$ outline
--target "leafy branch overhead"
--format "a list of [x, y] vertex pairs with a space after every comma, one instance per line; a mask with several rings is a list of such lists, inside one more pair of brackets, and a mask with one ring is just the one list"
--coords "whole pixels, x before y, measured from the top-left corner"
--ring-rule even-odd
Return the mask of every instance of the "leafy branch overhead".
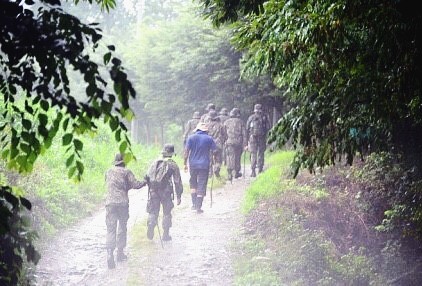
[[303, 166], [312, 171], [316, 168], [334, 164], [341, 156], [345, 156], [350, 165], [356, 153], [389, 150], [399, 153], [411, 164], [421, 166], [421, 162], [416, 162], [422, 152], [422, 115], [421, 25], [422, 15], [414, 4], [405, 0], [350, 1], [346, 0], [324, 1], [253, 1], [201, 0], [205, 16], [211, 18], [216, 25], [234, 21], [232, 43], [243, 52], [243, 73], [247, 75], [270, 74], [275, 84], [285, 91], [285, 95], [292, 103], [293, 107], [272, 131], [270, 141], [282, 146], [289, 141], [299, 150], [295, 161], [296, 171]]
[[[27, 9], [18, 2], [8, 1], [0, 1], [0, 25], [1, 29], [0, 48], [0, 64], [2, 68], [0, 75], [0, 93], [4, 98], [0, 106], [1, 156], [8, 162], [8, 166], [21, 172], [30, 172], [38, 156], [51, 146], [53, 139], [57, 136], [61, 136], [63, 145], [67, 148], [69, 156], [66, 161], [70, 177], [80, 178], [84, 170], [81, 158], [83, 145], [79, 135], [97, 130], [95, 121], [101, 119], [108, 123], [120, 147], [120, 151], [132, 158], [129, 141], [123, 120], [132, 118], [132, 113], [129, 107], [129, 98], [134, 98], [136, 94], [119, 59], [114, 56], [115, 46], [109, 46], [105, 49], [100, 46], [101, 31], [96, 24], [84, 24], [77, 18], [63, 11], [59, 1], [42, 1], [38, 9], [29, 9], [35, 6], [32, 1], [26, 0]], [[82, 100], [71, 94], [69, 75], [70, 68], [79, 74], [79, 84], [85, 83], [86, 100]], [[103, 63], [96, 62], [91, 54], [104, 49]], [[116, 1], [100, 1], [105, 9], [113, 8]], [[107, 82], [112, 82], [112, 87], [107, 87]]]

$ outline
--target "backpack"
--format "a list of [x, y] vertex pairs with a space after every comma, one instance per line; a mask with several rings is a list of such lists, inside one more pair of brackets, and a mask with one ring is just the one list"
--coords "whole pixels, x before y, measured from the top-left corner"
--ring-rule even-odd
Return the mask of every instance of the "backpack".
[[250, 134], [256, 136], [261, 136], [265, 134], [266, 130], [266, 126], [264, 126], [264, 121], [263, 117], [259, 116], [253, 116], [251, 121], [250, 122], [248, 127], [250, 131]]
[[168, 161], [164, 159], [159, 159], [154, 162], [151, 166], [148, 172], [149, 180], [150, 180], [149, 184], [152, 189], [160, 189], [165, 187], [168, 182], [169, 177], [169, 173], [170, 167]]
[[238, 119], [232, 118], [227, 121], [226, 127], [228, 138], [226, 143], [229, 144], [242, 144], [243, 140], [242, 127], [242, 122]]

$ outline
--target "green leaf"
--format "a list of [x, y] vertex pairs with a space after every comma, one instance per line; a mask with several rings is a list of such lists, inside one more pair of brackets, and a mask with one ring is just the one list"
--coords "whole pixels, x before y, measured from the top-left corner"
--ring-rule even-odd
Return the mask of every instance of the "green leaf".
[[62, 124], [63, 127], [63, 130], [66, 131], [69, 123], [70, 118], [66, 118], [63, 122], [63, 126]]
[[78, 139], [74, 139], [73, 143], [75, 147], [75, 150], [80, 151], [83, 149], [83, 143]]
[[117, 119], [113, 117], [111, 117], [110, 120], [109, 125], [112, 131], [115, 131], [118, 127], [119, 123]]
[[124, 141], [120, 144], [119, 149], [119, 150], [121, 154], [125, 153], [126, 149], [127, 149], [128, 145], [126, 141]]
[[73, 134], [72, 133], [69, 133], [65, 134], [62, 138], [62, 145], [65, 146], [70, 144], [73, 138]]
[[26, 130], [30, 130], [32, 128], [32, 124], [31, 121], [30, 121], [26, 119], [22, 119], [22, 124], [23, 126]]
[[71, 178], [72, 178], [76, 170], [76, 166], [74, 166], [70, 168], [68, 172], [68, 177]]
[[46, 127], [48, 123], [48, 118], [46, 114], [40, 113], [38, 116], [39, 123], [43, 126]]
[[21, 143], [20, 145], [20, 149], [27, 154], [29, 154], [31, 151], [31, 149], [29, 145], [25, 143]]
[[111, 58], [111, 52], [109, 52], [105, 54], [103, 58], [104, 62], [104, 63], [106, 66], [109, 62]]
[[75, 156], [73, 153], [71, 156], [70, 155], [66, 161], [66, 167], [70, 167], [74, 161], [75, 157]]
[[41, 100], [40, 103], [41, 108], [45, 111], [48, 111], [49, 109], [49, 105], [48, 101], [44, 100]]
[[82, 162], [81, 161], [77, 161], [76, 164], [76, 165], [78, 172], [79, 175], [82, 175], [84, 171], [84, 166]]
[[121, 129], [117, 129], [119, 130], [116, 130], [115, 134], [115, 138], [116, 142], [120, 142], [121, 140]]
[[25, 100], [25, 109], [29, 114], [33, 115], [34, 111], [32, 107], [29, 105], [27, 100]]

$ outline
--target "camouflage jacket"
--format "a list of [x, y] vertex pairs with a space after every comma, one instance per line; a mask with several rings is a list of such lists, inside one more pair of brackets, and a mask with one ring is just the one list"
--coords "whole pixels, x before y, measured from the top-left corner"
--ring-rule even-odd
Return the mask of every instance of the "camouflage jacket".
[[219, 115], [220, 122], [224, 124], [224, 122], [230, 118], [228, 115]]
[[218, 120], [213, 120], [208, 123], [208, 134], [213, 137], [214, 140], [218, 148], [223, 148], [224, 145], [227, 139], [227, 134], [225, 126]]
[[195, 130], [199, 122], [199, 119], [191, 119], [186, 123], [185, 130], [184, 137], [183, 137], [186, 142], [187, 137], [195, 132]]
[[[264, 114], [259, 114], [253, 113], [255, 114], [250, 115], [247, 121], [246, 126], [246, 134], [248, 139], [251, 135], [253, 135], [259, 137], [266, 137], [268, 132], [271, 128], [270, 123], [268, 117]], [[256, 123], [259, 122], [259, 128], [256, 128], [258, 124]]]
[[202, 115], [200, 119], [200, 122], [209, 123], [210, 121], [210, 117], [208, 113], [206, 113]]
[[105, 179], [108, 192], [106, 199], [106, 205], [112, 204], [116, 204], [129, 203], [128, 192], [131, 189], [137, 189], [141, 188], [146, 185], [146, 182], [137, 180], [131, 170], [124, 167], [118, 166], [114, 166], [107, 171], [105, 175]]
[[224, 122], [224, 126], [226, 127], [227, 134], [227, 138], [226, 145], [235, 145], [246, 146], [247, 144], [246, 130], [245, 123], [239, 118], [234, 117], [230, 118]]
[[173, 194], [171, 193], [176, 192], [177, 197], [180, 198], [183, 192], [183, 186], [180, 173], [180, 170], [176, 162], [170, 158], [161, 158], [156, 160], [150, 165], [150, 169], [155, 167], [157, 165], [157, 161], [159, 160], [163, 160], [167, 161], [169, 170], [168, 171], [167, 176], [166, 174], [167, 181], [164, 185], [164, 189], [157, 190], [151, 188], [150, 191], [151, 192], [168, 193]]

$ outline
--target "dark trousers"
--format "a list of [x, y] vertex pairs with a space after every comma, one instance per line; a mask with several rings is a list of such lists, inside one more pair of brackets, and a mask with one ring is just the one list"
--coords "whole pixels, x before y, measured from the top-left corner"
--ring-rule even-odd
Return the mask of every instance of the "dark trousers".
[[206, 193], [208, 178], [209, 173], [209, 169], [192, 169], [191, 167], [190, 172], [190, 179], [189, 181], [191, 190], [196, 190], [197, 197], [198, 196], [200, 196], [205, 197]]

